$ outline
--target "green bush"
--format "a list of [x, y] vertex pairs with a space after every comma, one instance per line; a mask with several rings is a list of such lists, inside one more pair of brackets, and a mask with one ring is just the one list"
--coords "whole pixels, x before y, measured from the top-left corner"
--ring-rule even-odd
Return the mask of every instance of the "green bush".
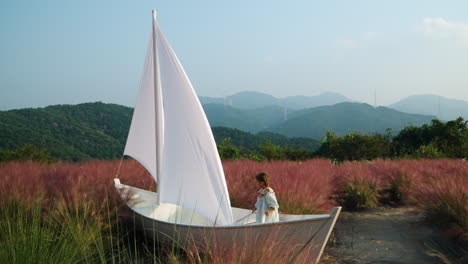
[[389, 180], [389, 185], [390, 201], [400, 204], [404, 204], [408, 202], [409, 198], [410, 189], [412, 185], [412, 181], [411, 180], [407, 175], [403, 174], [399, 174], [398, 176], [394, 177]]
[[255, 161], [260, 162], [262, 162], [266, 160], [266, 157], [256, 152], [250, 151], [252, 152], [247, 153], [244, 157], [244, 158]]
[[338, 136], [331, 131], [328, 131], [326, 136], [322, 144], [315, 154], [316, 155], [340, 161], [369, 160], [375, 159], [381, 157], [386, 157], [390, 156], [390, 135], [384, 136], [380, 134], [368, 135], [352, 132], [342, 136]]
[[224, 138], [221, 143], [220, 145], [217, 145], [219, 154], [221, 159], [226, 160], [233, 160], [240, 159], [241, 157], [241, 147], [237, 147], [232, 144], [231, 142], [231, 138]]
[[287, 148], [283, 150], [283, 154], [282, 155], [285, 159], [295, 161], [301, 161], [311, 158], [311, 153], [308, 152], [302, 148], [298, 147], [296, 148]]
[[452, 190], [444, 193], [440, 192], [433, 196], [439, 196], [430, 203], [426, 203], [425, 210], [428, 221], [434, 224], [441, 226], [446, 226], [449, 224], [455, 224], [462, 228], [464, 232], [468, 232], [468, 195], [466, 191], [456, 190]]
[[45, 149], [40, 149], [35, 146], [30, 144], [25, 145], [21, 146], [14, 150], [13, 151], [9, 150], [0, 150], [0, 162], [4, 162], [16, 160], [21, 161], [30, 161], [28, 160], [50, 163], [58, 161], [52, 157]]
[[415, 158], [421, 159], [436, 159], [444, 157], [445, 155], [437, 149], [434, 145], [435, 144], [430, 144], [428, 145], [421, 145], [414, 154]]
[[464, 158], [468, 157], [468, 121], [465, 121], [462, 117], [445, 123], [436, 119], [432, 120], [430, 125], [424, 125], [420, 127], [408, 126], [401, 130], [399, 134], [393, 139], [396, 150], [398, 156], [404, 157], [427, 158], [438, 158], [442, 157], [457, 158]]
[[359, 210], [363, 209], [367, 207], [376, 207], [378, 204], [378, 199], [377, 188], [375, 184], [368, 182], [364, 180], [352, 180], [346, 183], [340, 192], [340, 196], [339, 201], [346, 209], [352, 211]]
[[266, 157], [266, 159], [271, 160], [275, 160], [282, 159], [282, 149], [281, 147], [274, 144], [270, 141], [268, 141], [261, 145], [259, 146], [260, 152], [260, 154]]

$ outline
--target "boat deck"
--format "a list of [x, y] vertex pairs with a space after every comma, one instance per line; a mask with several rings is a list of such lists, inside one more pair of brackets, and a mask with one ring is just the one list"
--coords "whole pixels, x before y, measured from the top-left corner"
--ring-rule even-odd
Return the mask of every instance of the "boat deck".
[[[165, 203], [160, 203], [159, 206], [156, 202], [157, 198], [157, 193], [121, 184], [117, 178], [114, 183], [120, 191], [122, 198], [128, 200], [128, 205], [136, 212], [147, 217], [170, 223], [193, 225], [206, 226], [213, 226], [216, 224], [209, 219], [191, 210], [187, 209], [175, 204]], [[252, 213], [252, 211], [247, 209], [232, 207], [233, 217], [234, 221], [233, 225], [249, 225], [256, 224], [256, 212]], [[325, 219], [330, 217], [330, 214], [302, 215], [283, 214], [279, 213], [280, 222], [300, 221], [301, 220]]]

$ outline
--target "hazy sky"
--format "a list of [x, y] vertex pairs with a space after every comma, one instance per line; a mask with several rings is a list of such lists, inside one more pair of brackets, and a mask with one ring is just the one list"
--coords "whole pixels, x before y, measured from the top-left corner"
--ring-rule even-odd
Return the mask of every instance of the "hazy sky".
[[374, 91], [379, 105], [387, 105], [409, 95], [430, 93], [468, 101], [468, 1], [270, 1], [225, 1], [215, 0], [184, 1], [54, 0], [44, 1], [1, 0], [0, 5], [0, 110], [56, 104], [71, 104], [95, 101], [109, 102], [133, 106], [135, 101], [151, 27], [151, 9], [157, 9], [159, 22], [190, 78], [198, 94], [208, 96], [222, 96], [245, 90], [261, 91], [280, 97], [291, 95], [315, 95], [328, 91], [340, 93], [354, 100], [374, 103]]

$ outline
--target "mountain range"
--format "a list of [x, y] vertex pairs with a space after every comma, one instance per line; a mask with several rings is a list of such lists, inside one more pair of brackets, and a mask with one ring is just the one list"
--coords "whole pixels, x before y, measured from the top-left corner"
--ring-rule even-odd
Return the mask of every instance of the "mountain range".
[[429, 124], [431, 120], [435, 118], [434, 116], [403, 113], [386, 107], [379, 107], [375, 108], [367, 104], [359, 103], [344, 102], [333, 105], [310, 108], [295, 111], [291, 109], [283, 108], [276, 106], [266, 106], [254, 109], [244, 109], [236, 108], [219, 104], [207, 104], [203, 106], [209, 121], [212, 126], [220, 126], [240, 129], [249, 132], [256, 133], [262, 131], [272, 132], [284, 135], [290, 137], [305, 137], [317, 139], [322, 139], [325, 135], [327, 130], [331, 130], [340, 135], [348, 133], [353, 131], [370, 134], [375, 133], [385, 133], [388, 128], [397, 133], [403, 128], [408, 125], [420, 126], [424, 124]]
[[224, 127], [235, 128], [252, 133], [256, 133], [265, 130], [274, 125], [284, 121], [285, 117], [285, 110], [287, 115], [287, 108], [286, 110], [280, 106], [272, 105], [251, 109], [245, 109], [237, 108], [227, 105], [210, 103], [208, 104], [204, 104], [203, 107], [211, 126], [214, 127]]
[[236, 108], [245, 109], [251, 109], [260, 108], [268, 106], [278, 106], [284, 108], [289, 108], [295, 110], [326, 105], [331, 105], [342, 102], [351, 102], [353, 101], [338, 93], [325, 93], [315, 96], [291, 96], [283, 98], [277, 98], [271, 95], [264, 93], [252, 91], [243, 91], [223, 98], [219, 98], [202, 96], [199, 97], [202, 104], [219, 104], [228, 105]]
[[[278, 98], [265, 93], [250, 91], [244, 91], [222, 98], [200, 96], [200, 100], [202, 104], [218, 104], [225, 105], [240, 109], [254, 109], [275, 106], [288, 109], [288, 113], [292, 110], [298, 110], [322, 106], [332, 105], [343, 102], [357, 102], [337, 93], [325, 93], [315, 96], [291, 96], [282, 98]], [[468, 120], [468, 102], [461, 100], [446, 98], [441, 96], [425, 94], [427, 95], [417, 95], [406, 97], [395, 103], [385, 106], [406, 113], [417, 114], [434, 116], [441, 120], [447, 121], [462, 117]]]
[[441, 120], [453, 120], [459, 117], [463, 117], [465, 120], [468, 119], [468, 102], [462, 100], [450, 99], [440, 96], [428, 94], [423, 95], [418, 95], [410, 96], [388, 106], [389, 107], [403, 112], [420, 114], [431, 115], [435, 116]]
[[398, 133], [400, 130], [409, 125], [420, 126], [424, 124], [429, 124], [431, 120], [435, 118], [434, 116], [411, 114], [401, 112], [385, 107], [375, 107], [362, 103], [353, 103], [346, 102], [328, 106], [324, 106], [300, 110], [292, 113], [289, 119], [270, 127], [265, 130], [293, 137], [309, 137], [318, 139], [324, 137], [328, 129], [339, 135], [342, 135], [351, 132], [358, 132], [366, 134], [379, 133], [386, 133], [386, 129], [391, 129], [394, 134]]

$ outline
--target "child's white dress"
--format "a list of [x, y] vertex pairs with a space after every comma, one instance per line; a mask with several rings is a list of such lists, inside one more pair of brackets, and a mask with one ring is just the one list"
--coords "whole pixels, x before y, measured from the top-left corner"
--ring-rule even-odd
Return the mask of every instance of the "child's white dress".
[[[256, 223], [270, 223], [279, 221], [279, 216], [278, 209], [279, 207], [274, 191], [269, 187], [263, 188], [258, 191], [258, 196], [257, 201], [255, 205], [257, 209]], [[265, 212], [269, 210], [270, 208], [274, 208], [274, 210], [269, 216], [265, 215]]]

